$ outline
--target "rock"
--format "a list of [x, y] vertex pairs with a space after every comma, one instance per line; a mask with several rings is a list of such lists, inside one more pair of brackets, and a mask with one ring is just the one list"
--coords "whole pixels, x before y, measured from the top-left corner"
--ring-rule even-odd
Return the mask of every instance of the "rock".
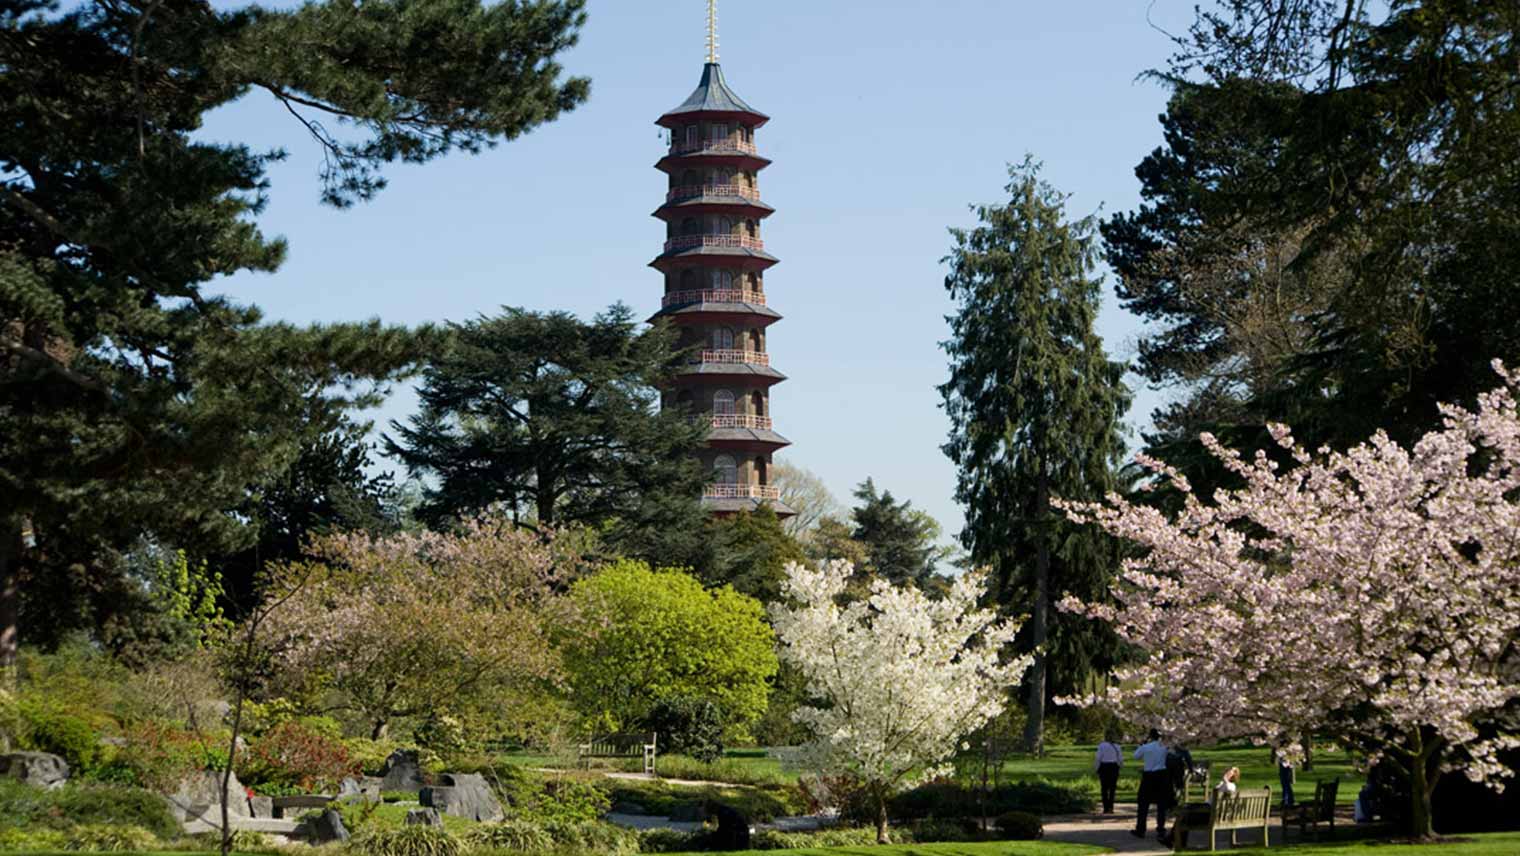
[[709, 838], [709, 843], [714, 849], [727, 851], [734, 850], [749, 850], [752, 831], [749, 820], [743, 813], [732, 807], [719, 803], [712, 806], [712, 814], [717, 818], [717, 828]]
[[419, 792], [425, 784], [421, 771], [420, 761], [416, 750], [398, 749], [387, 758], [381, 777], [381, 791], [402, 791]]
[[422, 806], [437, 809], [441, 812], [482, 822], [493, 822], [505, 819], [505, 813], [483, 777], [477, 774], [442, 774], [438, 786], [424, 787], [419, 791], [419, 800]]
[[616, 802], [611, 805], [610, 812], [616, 814], [637, 815], [641, 816], [650, 814], [644, 805], [633, 802]]
[[296, 833], [314, 844], [349, 841], [350, 836], [338, 812], [332, 809], [328, 809], [302, 822]]
[[69, 766], [60, 756], [49, 753], [28, 751], [0, 755], [0, 776], [12, 778], [33, 786], [51, 789], [61, 787], [69, 777]]
[[443, 824], [441, 817], [437, 809], [430, 808], [415, 808], [408, 811], [404, 821], [405, 825], [421, 825], [441, 828]]
[[[222, 773], [213, 771], [198, 771], [187, 776], [173, 793], [165, 796], [175, 820], [185, 823], [200, 819], [220, 829], [221, 823], [221, 781]], [[252, 815], [246, 791], [234, 774], [229, 782], [228, 793], [229, 799], [228, 810], [229, 818], [247, 818]]]
[[250, 814], [251, 817], [261, 819], [271, 819], [274, 817], [273, 810], [273, 798], [266, 796], [254, 796], [249, 798]]

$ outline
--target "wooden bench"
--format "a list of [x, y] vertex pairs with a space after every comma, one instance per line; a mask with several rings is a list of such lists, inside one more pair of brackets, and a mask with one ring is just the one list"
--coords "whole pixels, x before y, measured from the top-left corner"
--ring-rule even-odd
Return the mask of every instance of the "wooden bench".
[[1270, 788], [1239, 790], [1235, 796], [1219, 796], [1209, 808], [1209, 815], [1206, 824], [1189, 824], [1187, 814], [1180, 815], [1172, 835], [1174, 851], [1186, 850], [1187, 834], [1190, 829], [1196, 828], [1208, 835], [1210, 852], [1214, 851], [1217, 832], [1227, 830], [1231, 832], [1231, 845], [1238, 845], [1237, 834], [1240, 829], [1261, 829], [1263, 836], [1262, 846], [1269, 846], [1268, 824], [1270, 815], [1271, 795]]
[[1191, 771], [1185, 776], [1181, 799], [1181, 804], [1206, 802], [1210, 794], [1212, 784], [1211, 761], [1205, 760], [1194, 763]]
[[1312, 830], [1315, 840], [1319, 840], [1319, 823], [1327, 824], [1329, 835], [1333, 840], [1339, 777], [1317, 781], [1314, 795], [1311, 801], [1291, 806], [1284, 811], [1284, 823], [1294, 822], [1298, 824], [1301, 836]]
[[325, 808], [335, 799], [332, 795], [296, 795], [292, 796], [278, 796], [272, 798], [272, 817], [278, 819], [284, 818], [284, 812], [288, 809], [302, 809]]
[[622, 733], [603, 735], [579, 746], [578, 757], [589, 764], [589, 759], [623, 759], [628, 758], [643, 759], [643, 772], [647, 775], [655, 775], [656, 734], [651, 732], [644, 733]]

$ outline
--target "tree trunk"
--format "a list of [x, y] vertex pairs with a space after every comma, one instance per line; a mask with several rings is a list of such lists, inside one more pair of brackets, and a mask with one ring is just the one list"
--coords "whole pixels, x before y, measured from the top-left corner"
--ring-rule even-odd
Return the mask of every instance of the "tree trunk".
[[1044, 649], [1048, 636], [1048, 627], [1050, 556], [1046, 527], [1049, 514], [1049, 500], [1047, 474], [1042, 460], [1037, 482], [1034, 513], [1036, 546], [1035, 579], [1035, 596], [1030, 622], [1031, 640], [1035, 653], [1027, 675], [1028, 681], [1027, 717], [1025, 729], [1025, 747], [1027, 752], [1036, 755], [1043, 754], [1043, 742], [1046, 684], [1046, 661]]
[[1436, 740], [1425, 741], [1418, 727], [1412, 731], [1412, 743], [1413, 757], [1409, 760], [1410, 812], [1410, 836], [1416, 840], [1434, 840], [1432, 800], [1434, 789], [1440, 773], [1439, 766], [1433, 771], [1429, 769], [1429, 762], [1437, 754], [1438, 744]]
[[388, 718], [381, 718], [374, 722], [371, 734], [371, 739], [377, 741], [384, 740], [388, 731]]
[[876, 827], [878, 844], [890, 844], [888, 828], [887, 795], [885, 789], [878, 788], [875, 793], [877, 805]]
[[19, 612], [21, 556], [24, 548], [23, 535], [23, 517], [12, 512], [0, 515], [0, 692], [15, 692], [17, 688], [17, 662], [19, 643]]

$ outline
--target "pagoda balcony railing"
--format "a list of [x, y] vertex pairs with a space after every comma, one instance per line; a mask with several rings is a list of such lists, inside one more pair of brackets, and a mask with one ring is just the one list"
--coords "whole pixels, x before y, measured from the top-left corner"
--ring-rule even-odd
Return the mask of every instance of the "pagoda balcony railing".
[[773, 426], [772, 417], [747, 414], [711, 414], [711, 427], [715, 429], [731, 428], [761, 430], [772, 430]]
[[667, 307], [692, 303], [745, 303], [755, 305], [766, 305], [765, 293], [757, 290], [742, 289], [709, 289], [707, 290], [690, 290], [670, 292], [662, 297], [662, 307]]
[[740, 198], [758, 201], [760, 195], [757, 189], [734, 183], [720, 184], [682, 185], [670, 189], [667, 194], [667, 202], [696, 198], [714, 197], [725, 198]]
[[765, 245], [760, 238], [741, 235], [706, 234], [678, 236], [665, 241], [665, 252], [704, 247], [720, 247], [763, 250]]
[[769, 359], [768, 354], [759, 351], [735, 349], [714, 349], [700, 351], [699, 363], [736, 364], [748, 364], [764, 366], [769, 366]]
[[756, 499], [780, 501], [781, 497], [779, 487], [764, 485], [734, 484], [710, 484], [704, 487], [703, 498], [728, 499], [732, 498], [747, 499]]
[[703, 139], [692, 141], [681, 139], [672, 142], [670, 150], [672, 154], [685, 154], [697, 152], [703, 152], [757, 154], [757, 148], [753, 142], [733, 139], [723, 139], [719, 140]]

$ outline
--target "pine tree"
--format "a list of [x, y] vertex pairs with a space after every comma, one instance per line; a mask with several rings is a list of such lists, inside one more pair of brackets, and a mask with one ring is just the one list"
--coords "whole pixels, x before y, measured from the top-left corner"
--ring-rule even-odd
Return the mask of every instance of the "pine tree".
[[[315, 137], [323, 151], [322, 197], [340, 207], [378, 193], [387, 163], [424, 162], [453, 150], [473, 151], [517, 136], [585, 100], [588, 82], [562, 78], [554, 56], [573, 43], [583, 17], [581, 0], [487, 3], [472, 0], [313, 1], [288, 9], [215, 7], [201, 0], [54, 4], [43, 0], [0, 0], [0, 252], [0, 632], [0, 669], [14, 663], [23, 606], [23, 593], [57, 591], [64, 578], [108, 576], [117, 553], [145, 534], [246, 545], [254, 534], [234, 510], [248, 498], [249, 488], [279, 477], [309, 439], [345, 409], [376, 402], [385, 382], [415, 363], [423, 344], [413, 332], [372, 322], [308, 327], [262, 323], [258, 310], [206, 293], [208, 281], [242, 271], [274, 272], [285, 257], [285, 241], [262, 236], [254, 221], [268, 200], [267, 164], [283, 156], [196, 137], [205, 114], [249, 94], [275, 98], [293, 117], [292, 132]], [[342, 123], [342, 139], [326, 130]]]
[[965, 506], [967, 523], [961, 537], [975, 565], [991, 567], [1006, 609], [1030, 612], [1023, 643], [1037, 654], [1028, 675], [1026, 744], [1030, 752], [1042, 751], [1045, 705], [1052, 677], [1068, 683], [1102, 660], [1082, 622], [1052, 616], [1051, 604], [1065, 592], [1098, 597], [1116, 564], [1114, 544], [1103, 535], [1073, 526], [1052, 513], [1051, 498], [1093, 499], [1112, 488], [1123, 447], [1120, 420], [1130, 400], [1122, 381], [1124, 366], [1109, 359], [1093, 326], [1099, 307], [1099, 280], [1094, 277], [1094, 219], [1071, 222], [1064, 217], [1065, 197], [1039, 178], [1039, 164], [1028, 158], [1010, 171], [1007, 204], [974, 207], [981, 226], [954, 230], [946, 287], [958, 307], [949, 320], [953, 337], [942, 345], [951, 358], [951, 377], [940, 389], [953, 429], [943, 449], [959, 469], [956, 499]]
[[[385, 437], [386, 449], [415, 475], [434, 478], [419, 515], [435, 524], [498, 504], [512, 510], [521, 524], [542, 527], [637, 523], [642, 533], [674, 526], [701, 527], [697, 500], [706, 477], [693, 456], [707, 429], [677, 410], [658, 410], [659, 389], [669, 382], [675, 359], [675, 330], [661, 323], [640, 332], [628, 307], [618, 303], [588, 323], [562, 312], [542, 314], [509, 307], [502, 315], [451, 325], [450, 343], [427, 366], [419, 395], [423, 409], [406, 423], [392, 422], [395, 437]], [[663, 512], [654, 518], [645, 513], [653, 508]]]

